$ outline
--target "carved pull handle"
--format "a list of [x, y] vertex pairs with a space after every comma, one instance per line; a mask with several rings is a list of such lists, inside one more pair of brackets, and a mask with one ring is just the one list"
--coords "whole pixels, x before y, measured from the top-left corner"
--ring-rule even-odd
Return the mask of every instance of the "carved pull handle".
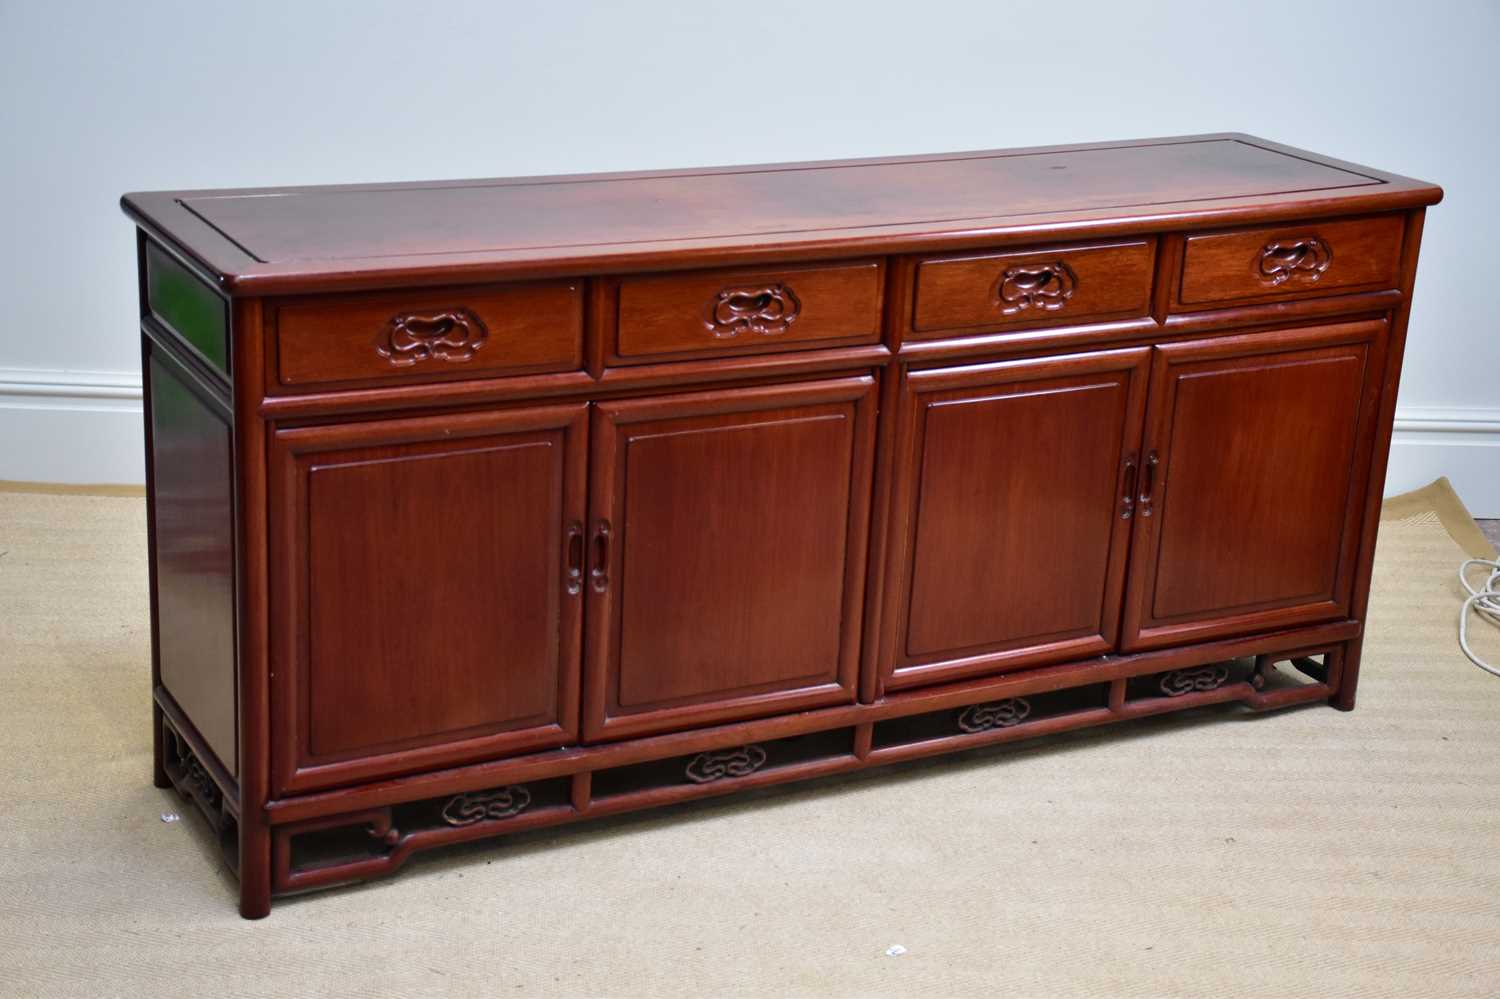
[[1157, 450], [1152, 450], [1146, 458], [1142, 472], [1142, 479], [1138, 502], [1141, 517], [1150, 517], [1152, 513], [1152, 507], [1156, 473], [1159, 463]]
[[1134, 512], [1137, 471], [1137, 456], [1132, 453], [1126, 457], [1124, 464], [1124, 482], [1121, 500], [1121, 519], [1130, 520]]
[[608, 589], [610, 526], [608, 520], [600, 520], [596, 526], [593, 542], [594, 550], [593, 567], [590, 572], [591, 585], [595, 593], [604, 594]]
[[724, 288], [708, 304], [705, 321], [707, 328], [715, 338], [733, 338], [743, 332], [771, 335], [783, 333], [800, 316], [800, 302], [789, 286], [782, 282], [764, 285]]
[[1309, 283], [1316, 282], [1327, 269], [1332, 259], [1331, 247], [1316, 235], [1292, 240], [1272, 241], [1261, 249], [1255, 265], [1256, 271], [1262, 282], [1271, 287], [1275, 287], [1293, 279]]
[[567, 529], [565, 542], [566, 574], [566, 592], [573, 597], [582, 592], [583, 563], [583, 524], [574, 521]]
[[1009, 315], [1031, 309], [1050, 311], [1061, 309], [1074, 294], [1077, 284], [1076, 274], [1064, 261], [1057, 261], [1052, 263], [1019, 265], [1008, 268], [1002, 275], [997, 285], [996, 294], [1001, 313]]
[[374, 346], [377, 353], [396, 367], [405, 367], [436, 359], [451, 362], [465, 362], [471, 360], [487, 339], [488, 332], [482, 320], [470, 310], [462, 308], [429, 312], [415, 312], [398, 314], [388, 321], [377, 336]]

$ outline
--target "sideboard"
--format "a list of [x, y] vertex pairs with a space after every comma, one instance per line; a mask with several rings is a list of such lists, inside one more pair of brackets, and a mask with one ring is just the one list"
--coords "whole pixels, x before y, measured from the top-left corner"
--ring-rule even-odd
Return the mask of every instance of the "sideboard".
[[1382, 489], [1425, 208], [1441, 200], [1439, 187], [1248, 136], [1221, 134], [1102, 144], [734, 168], [424, 183], [128, 194], [121, 203], [137, 228], [148, 489], [156, 782], [196, 802], [239, 878], [243, 916], [265, 916], [273, 896], [385, 875], [430, 847], [1209, 704], [1269, 709], [1317, 701], [1353, 708]]

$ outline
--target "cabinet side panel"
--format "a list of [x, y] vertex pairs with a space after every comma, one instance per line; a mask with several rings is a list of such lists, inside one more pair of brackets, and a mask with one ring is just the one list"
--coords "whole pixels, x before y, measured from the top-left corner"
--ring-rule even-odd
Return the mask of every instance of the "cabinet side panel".
[[235, 571], [231, 449], [231, 430], [225, 418], [194, 389], [191, 375], [154, 352], [146, 371], [150, 380], [151, 462], [154, 490], [154, 518], [160, 681], [231, 775], [239, 772], [236, 731]]

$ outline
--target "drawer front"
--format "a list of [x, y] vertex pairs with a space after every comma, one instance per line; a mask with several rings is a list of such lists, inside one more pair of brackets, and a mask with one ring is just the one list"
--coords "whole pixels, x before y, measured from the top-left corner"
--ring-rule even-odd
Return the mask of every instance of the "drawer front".
[[819, 267], [709, 271], [625, 279], [620, 284], [615, 356], [620, 360], [666, 355], [693, 355], [765, 352], [878, 341], [880, 330], [883, 266], [874, 260]]
[[582, 366], [582, 290], [578, 281], [540, 284], [415, 290], [386, 294], [322, 297], [306, 301], [284, 299], [272, 306], [277, 378], [283, 386], [363, 380], [430, 380], [434, 378], [568, 370]]
[[1315, 222], [1189, 236], [1185, 241], [1182, 273], [1176, 305], [1182, 309], [1241, 302], [1390, 288], [1397, 286], [1404, 220], [1399, 216]]
[[932, 338], [933, 331], [1144, 316], [1149, 308], [1156, 241], [1151, 239], [1097, 244], [1047, 247], [1003, 253], [938, 257], [918, 263], [913, 327], [915, 339]]

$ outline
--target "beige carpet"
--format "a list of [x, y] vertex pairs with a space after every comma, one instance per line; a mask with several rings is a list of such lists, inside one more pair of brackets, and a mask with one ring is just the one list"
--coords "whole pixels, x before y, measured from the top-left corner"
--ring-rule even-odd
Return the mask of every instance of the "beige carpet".
[[1500, 986], [1500, 683], [1467, 664], [1455, 650], [1456, 566], [1463, 555], [1433, 504], [1471, 547], [1484, 543], [1464, 514], [1437, 488], [1395, 504], [1383, 526], [1359, 710], [1348, 716], [1320, 706], [1260, 718], [1229, 711], [1155, 720], [823, 784], [429, 855], [387, 882], [279, 902], [267, 921], [244, 923], [201, 825], [173, 795], [150, 787], [143, 503], [137, 498], [0, 492], [0, 993], [19, 996], [786, 995], [1497, 995]]

